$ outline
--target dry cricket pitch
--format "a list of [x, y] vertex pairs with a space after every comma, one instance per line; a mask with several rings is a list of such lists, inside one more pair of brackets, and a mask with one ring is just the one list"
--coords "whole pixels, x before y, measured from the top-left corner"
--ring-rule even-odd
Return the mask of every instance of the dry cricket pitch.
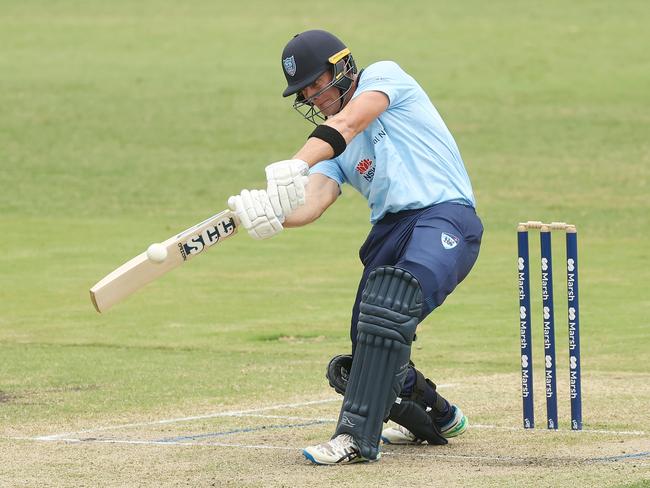
[[[325, 391], [318, 398], [293, 398], [289, 402], [225, 409], [189, 416], [107, 423], [74, 431], [55, 431], [5, 436], [0, 443], [0, 479], [12, 486], [303, 486], [314, 483], [335, 483], [339, 486], [364, 486], [375, 483], [385, 486], [533, 486], [628, 486], [645, 486], [643, 480], [650, 480], [650, 435], [646, 430], [620, 428], [634, 408], [642, 411], [642, 394], [637, 405], [627, 402], [596, 427], [589, 427], [598, 411], [585, 405], [586, 428], [581, 432], [571, 432], [565, 420], [561, 430], [549, 431], [544, 428], [525, 431], [520, 424], [520, 411], [514, 407], [503, 415], [472, 392], [482, 390], [481, 385], [513, 384], [512, 378], [492, 377], [455, 384], [440, 385], [439, 389], [458, 399], [469, 414], [470, 428], [467, 433], [444, 446], [383, 446], [381, 462], [341, 467], [313, 466], [302, 457], [301, 447], [327, 440], [333, 431], [341, 400]], [[516, 391], [508, 387], [506, 405], [516, 405]], [[599, 392], [599, 381], [589, 377], [587, 383], [593, 395]], [[541, 402], [537, 409], [538, 424], [544, 425], [544, 412]], [[608, 395], [616, 395], [616, 385], [609, 380]], [[641, 426], [647, 429], [647, 415], [644, 411]]]

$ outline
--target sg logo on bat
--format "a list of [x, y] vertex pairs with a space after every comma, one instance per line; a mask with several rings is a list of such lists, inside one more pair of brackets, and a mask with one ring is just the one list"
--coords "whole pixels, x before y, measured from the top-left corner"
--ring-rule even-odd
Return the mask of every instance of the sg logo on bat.
[[235, 220], [231, 217], [203, 230], [198, 234], [193, 235], [183, 242], [178, 243], [179, 252], [185, 262], [188, 258], [201, 252], [206, 248], [216, 244], [221, 239], [233, 234], [236, 229]]

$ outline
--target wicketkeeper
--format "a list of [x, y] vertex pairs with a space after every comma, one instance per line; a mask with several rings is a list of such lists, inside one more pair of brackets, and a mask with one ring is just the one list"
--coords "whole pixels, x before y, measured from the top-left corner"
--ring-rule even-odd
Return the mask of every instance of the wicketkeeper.
[[[476, 213], [472, 187], [456, 142], [420, 85], [393, 61], [379, 61], [358, 72], [349, 49], [333, 34], [320, 30], [312, 30], [293, 36], [282, 52], [282, 67], [288, 84], [282, 96], [295, 95], [294, 108], [316, 126], [301, 149], [290, 159], [266, 166], [267, 190], [244, 190], [228, 202], [252, 237], [259, 239], [271, 237], [286, 227], [299, 227], [315, 221], [337, 199], [345, 182], [355, 187], [368, 201], [372, 228], [359, 253], [364, 269], [352, 311], [351, 328], [352, 354], [333, 357], [326, 372], [331, 386], [344, 397], [335, 433], [330, 441], [303, 449], [304, 455], [315, 464], [343, 464], [380, 459], [379, 441], [397, 444], [447, 444], [447, 439], [464, 433], [469, 423], [459, 407], [448, 402], [409, 359], [418, 323], [442, 303], [470, 271], [478, 256], [483, 227]], [[382, 431], [383, 422], [390, 419], [399, 425]]]

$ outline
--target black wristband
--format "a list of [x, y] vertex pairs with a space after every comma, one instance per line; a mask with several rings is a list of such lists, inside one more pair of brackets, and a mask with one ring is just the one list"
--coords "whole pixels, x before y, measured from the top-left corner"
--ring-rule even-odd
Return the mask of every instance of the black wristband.
[[334, 157], [338, 156], [344, 152], [347, 146], [345, 139], [337, 129], [327, 125], [322, 124], [317, 126], [314, 130], [308, 137], [309, 138], [315, 137], [322, 140], [330, 145], [334, 152]]

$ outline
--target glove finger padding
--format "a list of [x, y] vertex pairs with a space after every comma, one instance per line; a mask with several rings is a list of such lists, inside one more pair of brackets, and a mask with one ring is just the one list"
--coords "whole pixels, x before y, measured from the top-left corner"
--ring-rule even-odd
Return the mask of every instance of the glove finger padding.
[[271, 204], [275, 214], [278, 215], [284, 215], [281, 203], [280, 202], [278, 191], [278, 186], [273, 182], [269, 182], [267, 188], [267, 192]]
[[282, 223], [273, 210], [266, 190], [242, 190], [241, 195], [231, 196], [228, 200], [228, 205], [235, 213], [239, 219], [241, 224], [247, 231], [252, 238], [260, 240], [271, 237], [279, 232], [283, 229]]
[[350, 371], [352, 367], [352, 355], [337, 355], [331, 359], [328, 365], [326, 375], [330, 386], [339, 394], [344, 395], [348, 380]]
[[292, 200], [290, 192], [291, 185], [286, 186], [278, 186], [277, 190], [278, 196], [278, 200], [280, 204], [282, 213], [287, 215], [291, 213], [293, 209], [292, 206]]
[[261, 214], [266, 215], [258, 201], [259, 197], [257, 190], [250, 191], [248, 190], [243, 190], [241, 193], [241, 198], [243, 202], [244, 208], [254, 228], [256, 221]]
[[300, 205], [304, 205], [306, 201], [306, 196], [305, 187], [309, 180], [308, 176], [302, 176], [296, 180], [295, 188], [298, 201]]
[[265, 168], [267, 180], [267, 190], [271, 204], [276, 215], [282, 215], [287, 216], [297, 208], [305, 203], [305, 193], [304, 188], [308, 180], [307, 176], [309, 169], [307, 163], [301, 160], [289, 160], [277, 162], [269, 165]]
[[244, 206], [241, 195], [235, 195], [228, 198], [228, 205], [231, 210], [236, 214], [242, 226], [246, 229], [251, 229], [252, 225]]

